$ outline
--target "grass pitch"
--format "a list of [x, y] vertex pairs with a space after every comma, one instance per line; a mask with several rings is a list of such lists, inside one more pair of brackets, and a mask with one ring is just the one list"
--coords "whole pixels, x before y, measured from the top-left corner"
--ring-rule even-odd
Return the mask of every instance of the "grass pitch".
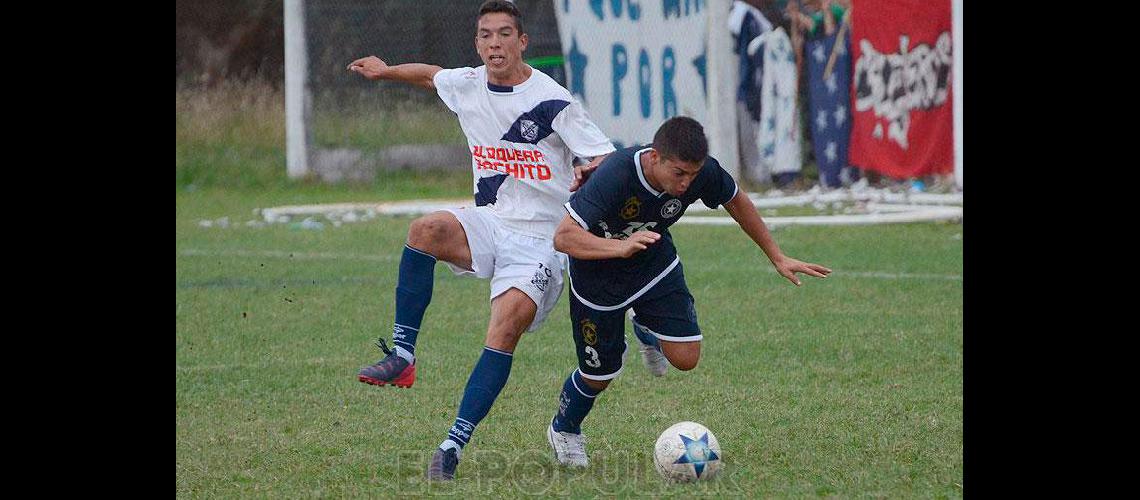
[[[580, 497], [606, 496], [961, 497], [963, 468], [962, 225], [950, 224], [780, 228], [773, 233], [786, 254], [835, 269], [826, 281], [807, 277], [798, 289], [777, 275], [762, 253], [737, 227], [674, 226], [673, 231], [705, 335], [702, 360], [697, 369], [654, 378], [641, 366], [631, 331], [625, 371], [601, 397], [584, 424], [592, 466], [583, 472], [555, 465], [544, 436], [563, 380], [575, 366], [566, 294], [541, 330], [526, 334], [516, 351], [511, 378], [489, 415], [476, 430], [453, 483], [432, 485], [422, 478], [430, 455], [452, 422], [467, 378], [479, 355], [488, 314], [488, 282], [453, 276], [443, 265], [437, 266], [434, 294], [418, 344], [418, 379], [410, 390], [357, 383], [356, 370], [382, 356], [371, 344], [379, 334], [390, 339], [398, 261], [410, 218], [384, 218], [314, 231], [284, 225], [248, 226], [255, 208], [298, 203], [364, 201], [423, 196], [462, 196], [470, 178], [425, 188], [420, 180], [396, 178], [391, 193], [314, 188], [255, 192], [204, 189], [176, 194], [176, 494], [180, 497], [283, 496], [554, 495]], [[663, 485], [653, 468], [651, 449], [659, 432], [681, 419], [708, 425], [721, 442], [724, 467], [716, 480], [693, 485]], [[202, 227], [199, 220], [230, 217], [230, 227]]]

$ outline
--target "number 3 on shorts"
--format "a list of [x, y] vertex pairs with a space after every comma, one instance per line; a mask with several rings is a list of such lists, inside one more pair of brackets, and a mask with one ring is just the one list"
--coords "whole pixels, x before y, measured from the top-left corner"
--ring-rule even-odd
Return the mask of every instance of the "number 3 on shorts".
[[585, 362], [588, 366], [593, 368], [597, 368], [601, 365], [598, 353], [594, 348], [590, 346], [586, 346], [585, 351], [589, 358]]

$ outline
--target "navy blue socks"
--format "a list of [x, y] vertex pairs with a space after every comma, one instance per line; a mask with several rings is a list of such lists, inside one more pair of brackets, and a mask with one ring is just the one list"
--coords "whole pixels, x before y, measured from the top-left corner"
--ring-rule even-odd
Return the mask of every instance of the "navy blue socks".
[[475, 428], [488, 413], [495, 400], [509, 378], [513, 356], [509, 353], [484, 346], [483, 352], [468, 380], [455, 422], [448, 433], [448, 438], [440, 445], [441, 449], [457, 448], [461, 449], [468, 443]]
[[405, 245], [400, 263], [396, 296], [396, 308], [393, 329], [393, 340], [398, 355], [410, 363], [414, 361], [415, 345], [424, 313], [431, 300], [434, 278], [434, 269], [437, 259], [429, 254]]
[[577, 368], [565, 381], [560, 397], [559, 408], [552, 423], [553, 429], [558, 432], [566, 432], [574, 434], [581, 434], [580, 424], [592, 408], [596, 397], [601, 391], [592, 388], [586, 384]]

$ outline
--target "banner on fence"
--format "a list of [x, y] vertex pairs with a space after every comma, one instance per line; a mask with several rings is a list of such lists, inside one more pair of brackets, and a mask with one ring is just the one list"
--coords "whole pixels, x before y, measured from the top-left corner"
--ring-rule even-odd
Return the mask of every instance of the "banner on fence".
[[555, 2], [558, 24], [566, 66], [567, 88], [584, 106], [597, 125], [619, 147], [652, 142], [653, 135], [664, 120], [675, 115], [686, 115], [704, 123], [707, 115], [706, 82], [708, 3], [703, 0], [592, 0], [588, 2], [562, 0]]
[[951, 7], [950, 0], [860, 0], [852, 8], [852, 27], [853, 85], [851, 91], [854, 112], [850, 143], [850, 162], [862, 168], [873, 170], [898, 178], [953, 173], [953, 139]]

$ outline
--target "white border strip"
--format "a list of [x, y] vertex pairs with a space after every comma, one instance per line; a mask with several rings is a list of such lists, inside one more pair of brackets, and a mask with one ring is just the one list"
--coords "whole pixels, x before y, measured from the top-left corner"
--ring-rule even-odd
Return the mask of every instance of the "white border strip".
[[626, 354], [628, 351], [628, 343], [623, 339], [623, 351], [621, 357], [621, 365], [617, 371], [610, 374], [598, 376], [586, 374], [587, 373], [582, 372], [580, 366], [578, 369], [580, 375], [584, 378], [597, 381], [611, 380], [617, 377], [624, 369], [624, 362]]
[[513, 353], [511, 353], [492, 348], [488, 346], [484, 346], [485, 349], [499, 354], [504, 355], [511, 357], [513, 357]]
[[648, 182], [644, 175], [642, 166], [640, 160], [641, 153], [652, 150], [654, 148], [643, 148], [634, 154], [635, 165], [635, 169], [641, 183], [648, 191], [656, 197], [660, 197], [662, 193], [654, 189]]
[[570, 216], [584, 229], [588, 231], [589, 227], [581, 217], [581, 216], [574, 211], [571, 206], [569, 202], [563, 204]]
[[[592, 396], [587, 394], [578, 387], [578, 385], [574, 379], [573, 372], [570, 377], [570, 380], [577, 391], [583, 396], [594, 400], [597, 396], [597, 394]], [[576, 369], [576, 372], [580, 375], [584, 377], [581, 373], [580, 369]]]
[[[602, 311], [613, 311], [624, 307], [642, 295], [654, 286], [679, 264], [679, 256], [676, 256], [673, 262], [663, 271], [640, 290], [620, 304], [613, 306], [603, 306], [597, 305], [583, 298], [574, 288], [572, 279], [570, 279], [570, 287], [576, 298], [585, 305], [595, 310]], [[572, 273], [567, 273], [568, 279]]]
[[691, 342], [703, 340], [703, 334], [694, 336], [679, 337], [673, 336], [667, 336], [654, 331], [650, 329], [638, 322], [631, 320], [632, 323], [654, 335], [657, 339], [672, 342]]
[[437, 262], [439, 260], [435, 256], [418, 249], [412, 247], [411, 248], [409, 244], [405, 243], [405, 248], [419, 254], [427, 257], [433, 260], [433, 262]]

